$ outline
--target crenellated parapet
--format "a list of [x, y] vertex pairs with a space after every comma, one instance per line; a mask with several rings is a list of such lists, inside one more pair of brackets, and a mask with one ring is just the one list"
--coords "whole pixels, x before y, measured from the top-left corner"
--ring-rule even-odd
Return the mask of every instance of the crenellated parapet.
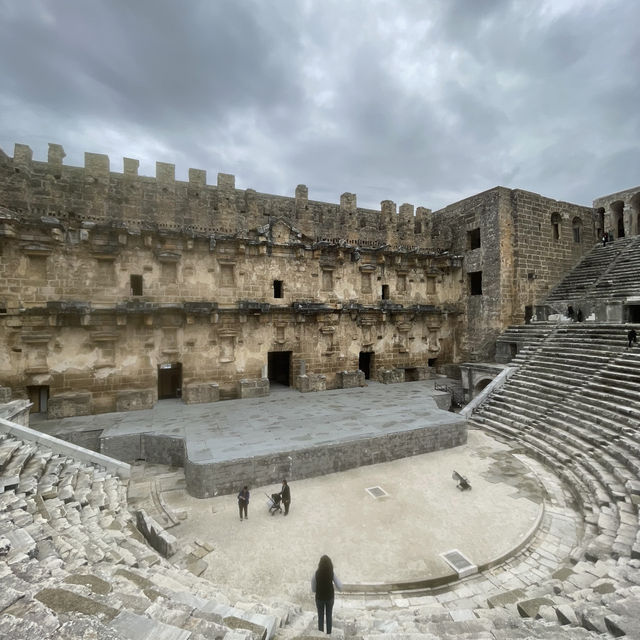
[[358, 208], [356, 194], [347, 192], [341, 195], [339, 204], [310, 200], [307, 185], [297, 185], [294, 197], [266, 194], [250, 189], [237, 189], [233, 174], [219, 173], [215, 184], [208, 184], [205, 170], [189, 168], [187, 181], [176, 180], [174, 163], [157, 162], [155, 177], [139, 176], [139, 160], [123, 157], [122, 172], [113, 171], [107, 154], [85, 153], [83, 168], [64, 165], [65, 152], [61, 145], [49, 144], [47, 162], [34, 160], [32, 150], [27, 145], [15, 144], [13, 158], [0, 151], [0, 205], [27, 217], [54, 217], [64, 222], [122, 223], [129, 229], [142, 229], [149, 225], [168, 230], [193, 232], [200, 234], [241, 234], [277, 218], [297, 227], [306, 235], [317, 240], [344, 239], [366, 245], [384, 245], [421, 248], [432, 248], [427, 221], [431, 211], [421, 206], [415, 213], [413, 205], [403, 204], [398, 212], [395, 202], [383, 200], [380, 210]]

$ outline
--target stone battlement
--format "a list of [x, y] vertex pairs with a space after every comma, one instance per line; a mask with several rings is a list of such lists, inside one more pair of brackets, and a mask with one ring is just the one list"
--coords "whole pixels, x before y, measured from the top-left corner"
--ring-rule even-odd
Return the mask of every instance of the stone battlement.
[[234, 175], [218, 172], [216, 185], [208, 184], [206, 171], [190, 168], [187, 181], [176, 180], [174, 163], [156, 162], [156, 177], [139, 176], [139, 160], [124, 157], [122, 173], [112, 171], [109, 157], [103, 154], [85, 153], [84, 168], [64, 165], [65, 152], [61, 145], [50, 143], [47, 162], [35, 161], [30, 146], [16, 143], [13, 159], [0, 150], [0, 173], [3, 185], [0, 197], [5, 207], [20, 214], [34, 217], [51, 216], [63, 221], [120, 222], [131, 228], [143, 228], [150, 223], [166, 230], [237, 234], [264, 224], [272, 218], [280, 218], [295, 226], [306, 236], [320, 240], [349, 237], [362, 244], [429, 248], [431, 240], [427, 231], [430, 209], [405, 203], [399, 207], [391, 200], [382, 200], [380, 210], [358, 208], [356, 193], [342, 193], [338, 204], [310, 200], [307, 185], [297, 185], [294, 197], [265, 194], [251, 189], [236, 189]]

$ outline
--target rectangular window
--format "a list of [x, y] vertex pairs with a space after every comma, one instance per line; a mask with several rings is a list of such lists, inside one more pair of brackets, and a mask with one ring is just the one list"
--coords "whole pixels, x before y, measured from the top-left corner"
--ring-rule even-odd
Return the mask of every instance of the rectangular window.
[[381, 295], [383, 300], [385, 300], [389, 299], [389, 285], [387, 284], [383, 284], [382, 287]]
[[468, 274], [469, 278], [470, 288], [470, 295], [482, 295], [482, 271], [472, 272]]
[[428, 276], [426, 279], [426, 293], [429, 294], [435, 294], [436, 290], [436, 278], [432, 276]]
[[279, 280], [274, 280], [273, 283], [273, 297], [276, 298], [283, 298], [283, 281]]
[[143, 276], [138, 274], [130, 274], [130, 287], [132, 296], [143, 296]]
[[574, 243], [579, 243], [581, 242], [581, 238], [580, 227], [574, 225], [573, 230], [573, 237]]
[[471, 250], [477, 249], [481, 247], [481, 239], [480, 228], [476, 228], [467, 232], [467, 241], [468, 249]]

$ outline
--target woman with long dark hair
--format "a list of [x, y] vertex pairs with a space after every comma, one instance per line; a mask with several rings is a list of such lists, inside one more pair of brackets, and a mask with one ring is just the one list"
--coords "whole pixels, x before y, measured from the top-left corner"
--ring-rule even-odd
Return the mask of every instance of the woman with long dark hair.
[[334, 585], [340, 592], [342, 589], [342, 584], [334, 572], [332, 561], [327, 555], [323, 555], [320, 559], [317, 569], [312, 578], [311, 584], [315, 597], [318, 614], [318, 627], [319, 631], [324, 631], [324, 621], [326, 615], [326, 633], [331, 635], [332, 625], [332, 612], [334, 601]]

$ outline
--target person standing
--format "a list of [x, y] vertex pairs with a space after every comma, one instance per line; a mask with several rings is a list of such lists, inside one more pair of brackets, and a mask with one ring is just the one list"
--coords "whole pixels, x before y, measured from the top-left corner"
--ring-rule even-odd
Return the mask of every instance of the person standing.
[[284, 513], [285, 516], [288, 515], [291, 498], [290, 489], [286, 479], [283, 479], [282, 484], [281, 492], [280, 493], [283, 505], [285, 510]]
[[334, 572], [332, 561], [327, 555], [323, 555], [320, 559], [317, 569], [312, 578], [311, 585], [312, 590], [315, 594], [315, 598], [318, 614], [318, 627], [319, 631], [323, 631], [325, 618], [326, 618], [326, 633], [331, 635], [332, 627], [332, 612], [335, 598], [334, 585], [340, 592], [342, 589], [342, 584]]
[[249, 490], [247, 485], [245, 485], [238, 495], [238, 502], [240, 518], [241, 522], [243, 519], [243, 513], [245, 519], [248, 519], [248, 509], [250, 494]]
[[632, 348], [633, 343], [637, 342], [637, 333], [633, 327], [628, 331], [627, 335], [628, 341], [628, 349]]

